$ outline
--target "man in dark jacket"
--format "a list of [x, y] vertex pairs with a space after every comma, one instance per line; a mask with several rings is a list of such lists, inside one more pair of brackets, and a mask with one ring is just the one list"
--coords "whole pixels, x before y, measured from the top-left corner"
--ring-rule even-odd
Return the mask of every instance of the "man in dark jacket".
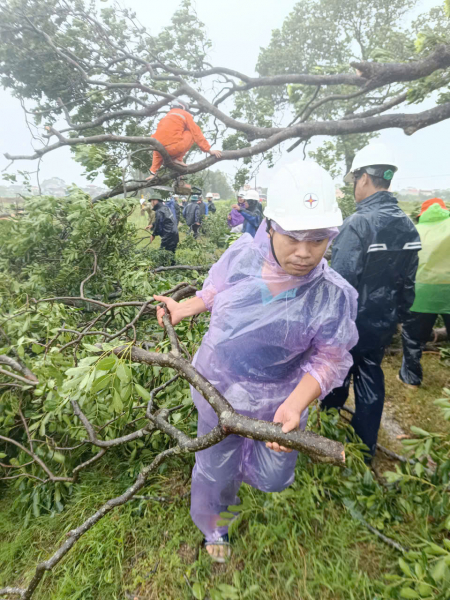
[[353, 376], [356, 409], [352, 424], [356, 432], [368, 447], [371, 455], [375, 453], [385, 396], [384, 376], [381, 366], [385, 348], [390, 342], [399, 322], [404, 322], [414, 301], [414, 284], [418, 261], [418, 252], [421, 248], [419, 235], [413, 223], [398, 206], [397, 200], [388, 190], [396, 168], [391, 152], [382, 144], [374, 144], [366, 147], [355, 156], [351, 171], [344, 180], [354, 183], [354, 192], [357, 205], [356, 212], [346, 219], [333, 246], [331, 267], [346, 279], [359, 293], [357, 322], [359, 341], [352, 351], [354, 363], [342, 387], [334, 389], [323, 401], [323, 407], [343, 407], [349, 393], [350, 380]]
[[213, 197], [212, 193], [208, 193], [206, 196], [208, 202], [207, 206], [208, 210], [208, 212], [212, 214], [216, 212], [216, 207], [213, 201]]
[[198, 195], [193, 195], [191, 198], [191, 202], [187, 204], [183, 211], [183, 216], [193, 235], [195, 239], [198, 238], [199, 231], [201, 224], [202, 215], [201, 214], [201, 205], [202, 203]]
[[175, 195], [170, 197], [166, 204], [170, 209], [172, 213], [177, 224], [178, 225], [180, 218], [181, 213], [181, 209], [178, 203], [179, 196]]
[[159, 198], [153, 198], [149, 200], [155, 212], [155, 219], [153, 224], [151, 227], [151, 241], [152, 243], [156, 236], [161, 236], [161, 248], [168, 251], [175, 253], [179, 241], [179, 237], [177, 224], [169, 207], [161, 202]]
[[208, 207], [206, 203], [203, 199], [203, 196], [200, 194], [198, 197], [200, 201], [200, 209], [201, 219], [202, 221], [204, 217], [208, 215]]

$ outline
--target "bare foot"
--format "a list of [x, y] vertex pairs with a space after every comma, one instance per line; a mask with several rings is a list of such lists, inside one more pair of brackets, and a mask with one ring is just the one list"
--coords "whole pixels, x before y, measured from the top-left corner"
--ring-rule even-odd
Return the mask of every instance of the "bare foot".
[[223, 545], [207, 544], [206, 549], [211, 558], [217, 562], [225, 562], [226, 559], [230, 558], [231, 553], [231, 549], [229, 545]]
[[174, 158], [173, 162], [178, 165], [183, 166], [187, 166], [187, 164], [181, 160], [175, 159]]

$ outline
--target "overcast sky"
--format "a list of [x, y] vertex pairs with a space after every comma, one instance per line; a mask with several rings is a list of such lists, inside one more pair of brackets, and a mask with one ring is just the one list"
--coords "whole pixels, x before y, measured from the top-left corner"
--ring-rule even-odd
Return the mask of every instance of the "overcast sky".
[[[213, 64], [237, 69], [248, 74], [253, 74], [260, 48], [269, 44], [272, 29], [280, 27], [295, 4], [294, 0], [231, 0], [219, 3], [213, 0], [196, 0], [197, 11], [200, 18], [206, 25], [213, 46], [210, 57]], [[409, 138], [400, 130], [388, 130], [381, 133], [380, 140], [392, 145], [397, 155], [400, 168], [396, 177], [394, 190], [410, 186], [423, 188], [450, 188], [450, 163], [449, 158], [450, 120], [421, 130]], [[30, 134], [25, 124], [19, 101], [10, 96], [8, 91], [0, 89], [0, 170], [8, 163], [2, 153], [26, 154], [31, 152]], [[154, 34], [170, 22], [171, 16], [179, 5], [179, 0], [167, 0], [163, 2], [154, 0], [125, 0], [124, 4], [136, 11], [141, 22]], [[69, 148], [62, 148], [45, 156], [41, 169], [41, 180], [53, 176], [62, 177], [67, 183], [86, 184], [81, 166], [72, 160]], [[258, 185], [268, 185], [274, 170], [263, 167], [258, 176]], [[440, 4], [444, 0], [423, 0], [417, 13], [427, 11], [430, 7]], [[36, 162], [16, 162], [16, 169], [35, 171]], [[279, 164], [300, 158], [303, 152], [299, 149], [282, 158]], [[217, 168], [233, 174], [235, 166], [231, 163], [222, 162]], [[429, 108], [433, 103], [429, 103], [422, 108]], [[322, 140], [317, 138], [315, 146]], [[418, 107], [414, 106], [412, 111], [417, 111]]]

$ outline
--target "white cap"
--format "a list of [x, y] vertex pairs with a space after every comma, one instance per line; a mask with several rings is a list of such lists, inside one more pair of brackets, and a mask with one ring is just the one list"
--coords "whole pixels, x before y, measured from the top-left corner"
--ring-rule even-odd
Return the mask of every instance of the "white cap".
[[251, 190], [253, 189], [249, 190], [245, 193], [244, 198], [246, 200], [255, 200], [259, 201], [260, 200], [260, 196], [258, 192], [255, 190]]
[[206, 198], [213, 198], [213, 194], [211, 193], [207, 193], [206, 196]]
[[274, 221], [287, 231], [301, 231], [334, 227], [338, 227], [343, 224], [342, 214], [337, 203], [334, 183], [329, 173], [315, 162], [305, 162], [301, 160], [282, 167], [277, 171], [269, 185], [267, 205], [264, 211], [265, 217]]
[[[373, 166], [386, 165], [392, 167], [392, 171], [394, 172], [398, 170], [397, 162], [394, 154], [391, 148], [382, 143], [375, 143], [365, 146], [364, 148], [357, 152], [354, 158], [350, 172], [345, 176], [344, 181], [351, 184], [354, 180], [354, 173], [360, 169]], [[391, 178], [393, 176], [391, 172]]]
[[145, 202], [146, 201], [144, 197], [141, 197], [140, 199], [140, 203], [142, 206]]

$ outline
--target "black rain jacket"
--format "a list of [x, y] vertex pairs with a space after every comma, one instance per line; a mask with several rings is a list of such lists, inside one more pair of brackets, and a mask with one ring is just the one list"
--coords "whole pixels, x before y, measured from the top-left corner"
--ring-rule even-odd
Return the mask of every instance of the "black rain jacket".
[[155, 215], [155, 220], [152, 226], [151, 231], [153, 236], [161, 236], [161, 246], [167, 249], [170, 249], [178, 244], [178, 228], [171, 210], [168, 206], [160, 202], [154, 207]]
[[414, 301], [414, 287], [418, 261], [418, 252], [421, 248], [419, 235], [413, 223], [405, 213], [399, 208], [397, 200], [390, 192], [380, 191], [357, 204], [356, 212], [346, 219], [332, 249], [331, 267], [346, 279], [359, 293], [357, 323], [359, 341], [356, 348], [362, 352], [387, 346], [396, 330], [398, 322], [404, 322]]
[[183, 215], [185, 219], [188, 226], [190, 227], [196, 223], [201, 223], [201, 216], [200, 205], [196, 202], [191, 202], [187, 204], [183, 211]]

